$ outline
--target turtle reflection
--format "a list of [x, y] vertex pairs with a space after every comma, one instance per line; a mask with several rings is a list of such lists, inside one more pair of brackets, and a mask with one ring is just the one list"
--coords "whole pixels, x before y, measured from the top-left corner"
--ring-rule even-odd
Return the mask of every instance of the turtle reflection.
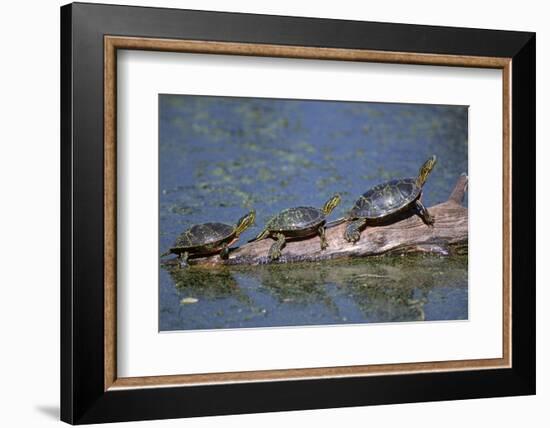
[[162, 318], [161, 329], [168, 330], [203, 329], [220, 328], [227, 328], [243, 326], [243, 322], [254, 317], [262, 314], [248, 295], [239, 285], [233, 273], [228, 268], [211, 268], [207, 269], [192, 267], [188, 269], [181, 269], [177, 263], [165, 263], [161, 266], [169, 275], [174, 286], [177, 298], [173, 306], [166, 308]]
[[176, 263], [164, 263], [163, 267], [169, 274], [175, 287], [179, 292], [194, 293], [205, 298], [212, 298], [237, 295], [241, 294], [239, 288], [238, 283], [233, 276], [230, 270], [226, 268], [217, 268], [211, 269], [191, 268], [184, 270], [180, 269]]
[[[179, 300], [191, 298], [195, 304], [176, 304], [166, 317], [166, 326], [176, 325], [181, 329], [227, 328], [277, 326], [318, 325], [353, 323], [400, 322], [467, 318], [467, 311], [440, 313], [443, 301], [466, 298], [463, 289], [467, 283], [466, 257], [446, 258], [415, 256], [370, 259], [337, 260], [315, 264], [303, 263], [268, 265], [249, 267], [193, 267], [183, 270], [169, 264], [163, 266], [170, 276]], [[457, 304], [461, 308], [468, 308], [463, 304]]]
[[348, 321], [345, 315], [349, 310], [349, 306], [355, 306], [365, 318], [375, 322], [406, 321], [425, 320], [423, 307], [426, 302], [429, 291], [437, 282], [432, 272], [420, 269], [413, 272], [400, 269], [385, 263], [336, 262], [319, 264], [313, 268], [308, 265], [294, 265], [292, 269], [283, 265], [271, 266], [259, 269], [257, 275], [259, 281], [281, 305], [290, 304], [298, 308], [322, 303], [326, 310], [342, 321]]
[[[441, 288], [442, 282], [460, 287], [464, 284], [465, 274], [462, 262], [451, 263], [447, 260], [430, 257], [410, 257], [408, 261], [393, 256], [370, 261], [356, 260], [326, 262], [313, 265], [309, 264], [275, 265], [244, 269], [241, 273], [254, 277], [256, 281], [278, 303], [277, 311], [307, 312], [311, 308], [324, 313], [336, 323], [349, 322], [374, 322], [419, 321], [431, 318], [426, 316], [425, 305], [434, 300], [440, 299], [438, 290]], [[466, 318], [464, 314], [454, 319]]]

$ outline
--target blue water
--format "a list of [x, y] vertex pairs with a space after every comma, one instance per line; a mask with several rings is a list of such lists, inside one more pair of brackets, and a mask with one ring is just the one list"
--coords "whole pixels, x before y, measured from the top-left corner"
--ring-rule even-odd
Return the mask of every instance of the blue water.
[[[335, 192], [342, 194], [342, 202], [332, 215], [335, 219], [349, 210], [356, 198], [370, 187], [388, 179], [416, 175], [421, 164], [432, 154], [438, 155], [438, 163], [424, 187], [423, 200], [429, 206], [446, 200], [460, 174], [467, 171], [468, 112], [465, 106], [448, 106], [284, 100], [171, 95], [161, 95], [159, 99], [160, 131], [160, 249], [166, 251], [180, 233], [193, 224], [210, 221], [232, 223], [253, 207], [257, 213], [257, 227], [248, 229], [240, 238], [244, 242], [256, 235], [269, 218], [284, 208], [300, 205], [320, 206]], [[467, 257], [440, 258], [431, 256], [347, 261], [208, 270], [196, 268], [180, 271], [160, 266], [160, 330], [172, 330], [277, 326], [454, 319], [467, 319]]]

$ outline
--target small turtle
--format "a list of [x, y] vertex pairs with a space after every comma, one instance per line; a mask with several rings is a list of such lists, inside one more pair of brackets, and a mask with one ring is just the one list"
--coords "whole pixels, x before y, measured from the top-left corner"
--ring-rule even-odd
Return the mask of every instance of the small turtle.
[[412, 210], [418, 214], [427, 225], [433, 225], [434, 219], [420, 201], [423, 186], [436, 163], [436, 156], [434, 155], [425, 162], [420, 169], [417, 177], [413, 178], [394, 179], [375, 186], [362, 195], [355, 203], [346, 218], [334, 221], [330, 225], [343, 221], [350, 221], [344, 233], [344, 237], [346, 241], [354, 243], [360, 239], [360, 230], [368, 223], [375, 223], [389, 220], [394, 216], [408, 210]]
[[270, 237], [277, 241], [270, 247], [268, 255], [271, 260], [275, 260], [280, 257], [282, 249], [286, 242], [286, 238], [303, 238], [315, 235], [319, 235], [321, 239], [321, 250], [326, 249], [328, 245], [325, 236], [325, 228], [326, 218], [340, 202], [341, 198], [337, 193], [329, 199], [324, 205], [322, 209], [311, 207], [298, 207], [286, 209], [282, 211], [274, 217], [269, 220], [264, 229], [256, 238], [250, 241], [251, 242]]
[[181, 267], [186, 267], [188, 264], [188, 259], [190, 255], [203, 256], [219, 253], [222, 259], [226, 259], [229, 254], [229, 246], [238, 240], [240, 235], [255, 222], [255, 211], [251, 211], [239, 219], [236, 225], [230, 225], [222, 223], [207, 223], [195, 225], [183, 232], [176, 240], [173, 246], [165, 253], [160, 256], [163, 257], [172, 254], [176, 254], [179, 258]]

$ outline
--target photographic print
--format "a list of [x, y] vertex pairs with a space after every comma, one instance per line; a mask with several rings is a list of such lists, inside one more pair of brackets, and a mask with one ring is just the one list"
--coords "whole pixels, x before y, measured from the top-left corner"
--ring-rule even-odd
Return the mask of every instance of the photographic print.
[[535, 33], [433, 26], [77, 3], [61, 7], [61, 109], [60, 418], [71, 424], [132, 421], [415, 402], [528, 395], [536, 393], [535, 280]]
[[159, 330], [171, 331], [435, 321], [468, 319], [468, 219], [467, 184], [468, 162], [468, 106], [255, 98], [160, 94], [159, 105]]

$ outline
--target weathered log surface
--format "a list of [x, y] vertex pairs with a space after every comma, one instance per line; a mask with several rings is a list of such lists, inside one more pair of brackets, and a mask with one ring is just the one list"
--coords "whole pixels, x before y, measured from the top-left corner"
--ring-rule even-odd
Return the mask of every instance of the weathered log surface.
[[[428, 208], [430, 212], [435, 218], [434, 226], [428, 226], [416, 215], [409, 213], [403, 218], [395, 220], [389, 224], [373, 226], [368, 225], [361, 234], [361, 239], [355, 244], [348, 243], [343, 237], [345, 223], [327, 229], [326, 235], [329, 246], [325, 251], [320, 251], [320, 239], [315, 237], [287, 242], [277, 263], [284, 263], [300, 261], [316, 261], [346, 257], [361, 257], [388, 254], [423, 253], [449, 254], [467, 252], [468, 236], [468, 210], [462, 204], [468, 181], [467, 175], [461, 175], [447, 201]], [[231, 252], [228, 260], [222, 260], [218, 255], [190, 260], [192, 264], [205, 265], [252, 265], [270, 263], [267, 256], [268, 250], [274, 241], [270, 238], [259, 241], [245, 244]]]

